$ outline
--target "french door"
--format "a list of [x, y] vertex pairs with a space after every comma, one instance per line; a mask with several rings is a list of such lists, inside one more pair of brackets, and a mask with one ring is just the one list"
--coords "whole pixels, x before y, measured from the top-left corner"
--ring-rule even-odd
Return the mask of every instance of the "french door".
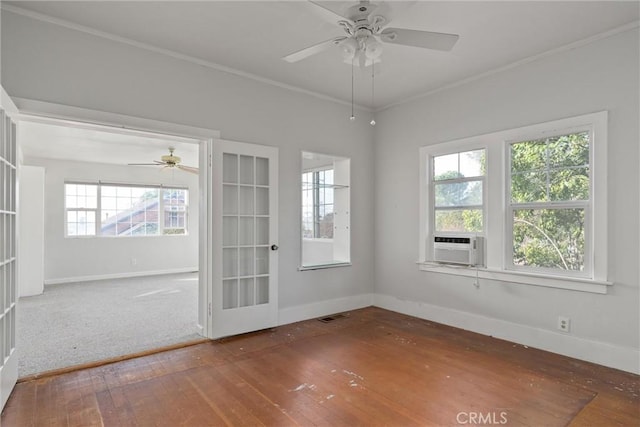
[[215, 140], [213, 145], [212, 180], [212, 297], [211, 301], [212, 339], [276, 326], [278, 319], [278, 270], [277, 190], [278, 186], [278, 149], [274, 147], [219, 140]]
[[4, 109], [13, 106], [5, 91], [0, 88], [2, 99], [0, 106], [0, 410], [3, 408], [17, 380], [18, 372], [17, 356], [15, 351], [16, 331], [17, 271], [17, 202], [16, 198], [17, 182], [17, 159], [16, 126]]

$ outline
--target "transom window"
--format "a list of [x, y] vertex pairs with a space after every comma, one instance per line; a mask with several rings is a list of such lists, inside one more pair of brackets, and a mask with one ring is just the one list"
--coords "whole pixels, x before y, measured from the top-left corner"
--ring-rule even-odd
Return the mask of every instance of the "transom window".
[[183, 188], [169, 188], [161, 186], [143, 186], [97, 183], [65, 183], [66, 237], [81, 236], [133, 236], [179, 234], [187, 234], [188, 190]]

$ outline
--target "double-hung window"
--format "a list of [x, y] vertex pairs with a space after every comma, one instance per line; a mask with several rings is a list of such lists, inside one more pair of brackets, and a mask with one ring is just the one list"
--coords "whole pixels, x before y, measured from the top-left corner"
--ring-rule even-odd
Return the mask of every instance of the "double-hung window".
[[188, 189], [169, 187], [158, 185], [138, 185], [99, 183], [65, 183], [66, 237], [87, 236], [139, 236], [181, 234], [187, 234]]
[[[424, 271], [436, 269], [450, 274], [482, 276], [496, 280], [601, 293], [606, 293], [607, 275], [607, 112], [600, 112], [472, 137], [420, 148], [421, 160], [419, 262]], [[480, 268], [467, 273], [464, 268], [450, 268], [445, 264], [434, 264], [434, 237], [441, 233], [480, 235], [484, 237], [484, 258]]]
[[66, 236], [92, 236], [96, 235], [96, 229], [98, 214], [98, 186], [94, 184], [65, 184], [65, 191], [66, 221]]
[[434, 231], [439, 232], [466, 232], [479, 233], [483, 231], [484, 180], [485, 162], [485, 153], [483, 149], [441, 155], [432, 157], [432, 177], [431, 181], [433, 200], [433, 208]]
[[511, 267], [560, 273], [589, 271], [589, 249], [587, 245], [591, 228], [588, 224], [590, 217], [590, 145], [591, 133], [587, 130], [574, 132], [532, 140], [511, 142], [508, 147], [509, 161], [509, 190], [507, 222], [509, 262]]

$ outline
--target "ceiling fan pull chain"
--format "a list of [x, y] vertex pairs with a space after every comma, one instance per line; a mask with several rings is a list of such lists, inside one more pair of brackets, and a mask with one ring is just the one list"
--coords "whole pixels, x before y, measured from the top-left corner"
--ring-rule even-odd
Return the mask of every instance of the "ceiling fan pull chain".
[[370, 126], [375, 126], [376, 122], [373, 116], [374, 116], [375, 112], [375, 99], [374, 94], [375, 96], [374, 87], [374, 78], [375, 74], [374, 72], [375, 62], [372, 62], [371, 67], [372, 67], [372, 71], [371, 75], [372, 79], [371, 80], [371, 90], [372, 96], [371, 94], [372, 112], [372, 118], [370, 122]]
[[350, 120], [353, 121], [355, 120], [354, 109], [354, 67], [355, 55], [354, 55], [351, 60], [351, 113]]

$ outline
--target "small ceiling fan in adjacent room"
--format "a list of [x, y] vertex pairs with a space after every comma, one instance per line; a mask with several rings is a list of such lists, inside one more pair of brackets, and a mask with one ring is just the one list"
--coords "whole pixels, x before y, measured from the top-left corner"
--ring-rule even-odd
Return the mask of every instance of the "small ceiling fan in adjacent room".
[[382, 6], [385, 2], [380, 2], [376, 5], [367, 0], [361, 0], [357, 4], [337, 12], [334, 7], [330, 8], [316, 1], [308, 2], [329, 12], [337, 18], [344, 18], [336, 22], [348, 35], [333, 38], [292, 53], [282, 58], [287, 62], [294, 63], [326, 50], [334, 46], [339, 46], [342, 50], [345, 61], [354, 62], [361, 67], [368, 66], [379, 61], [382, 50], [383, 43], [396, 44], [443, 51], [450, 51], [459, 38], [458, 34], [453, 34], [398, 28], [385, 27], [391, 21], [383, 15]]
[[162, 166], [162, 169], [166, 170], [171, 169], [177, 169], [194, 174], [198, 174], [199, 172], [198, 168], [190, 166], [181, 165], [181, 158], [174, 155], [175, 147], [168, 147], [169, 155], [165, 155], [161, 156], [161, 160], [155, 160], [151, 163], [130, 163], [127, 165], [136, 166]]

